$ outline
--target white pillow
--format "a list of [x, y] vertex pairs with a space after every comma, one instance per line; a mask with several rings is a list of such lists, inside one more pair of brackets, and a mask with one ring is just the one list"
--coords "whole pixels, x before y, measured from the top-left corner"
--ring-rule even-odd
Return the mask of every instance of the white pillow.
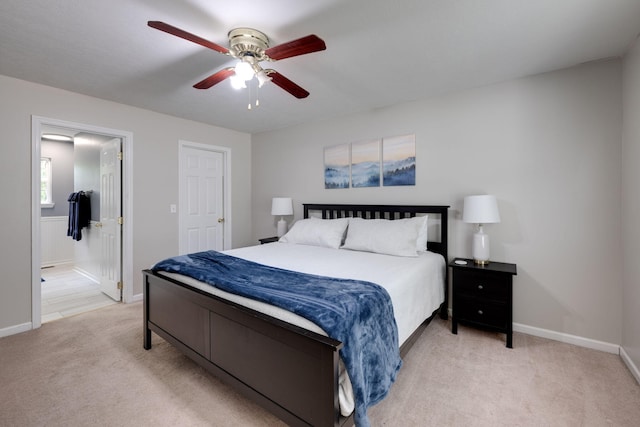
[[409, 219], [420, 223], [419, 231], [416, 243], [416, 249], [418, 253], [427, 251], [428, 233], [428, 215], [417, 217], [419, 216]]
[[312, 217], [311, 218], [299, 220], [295, 222], [289, 232], [280, 238], [280, 242], [333, 248], [338, 249], [342, 243], [348, 224], [348, 218], [328, 219], [323, 219]]
[[396, 220], [350, 218], [347, 236], [343, 248], [399, 256], [418, 256], [418, 236], [422, 233], [421, 237], [425, 243], [422, 250], [426, 250], [426, 217], [416, 217]]

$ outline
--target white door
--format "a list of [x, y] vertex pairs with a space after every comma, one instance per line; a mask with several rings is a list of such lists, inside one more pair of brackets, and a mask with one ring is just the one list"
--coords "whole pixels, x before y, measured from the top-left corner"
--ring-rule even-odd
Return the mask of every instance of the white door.
[[121, 243], [122, 239], [121, 188], [121, 141], [119, 137], [102, 144], [101, 150], [100, 171], [101, 182], [100, 187], [100, 208], [101, 238], [100, 285], [102, 292], [117, 301], [121, 301], [122, 292], [121, 269]]
[[208, 250], [222, 250], [224, 245], [224, 209], [223, 205], [224, 179], [224, 153], [191, 147], [183, 146], [180, 152], [180, 199], [179, 203], [180, 215], [179, 250], [182, 254]]

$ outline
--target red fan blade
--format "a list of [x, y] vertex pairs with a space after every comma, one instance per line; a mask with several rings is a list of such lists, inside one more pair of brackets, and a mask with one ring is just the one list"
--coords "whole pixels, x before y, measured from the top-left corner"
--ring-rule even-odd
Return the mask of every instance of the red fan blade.
[[325, 50], [326, 46], [324, 41], [315, 35], [310, 35], [289, 42], [266, 49], [265, 53], [270, 58], [274, 60], [278, 60], [319, 51]]
[[300, 99], [305, 98], [309, 95], [309, 92], [304, 89], [281, 74], [274, 70], [264, 70], [268, 72], [268, 76], [272, 78], [272, 82], [291, 94], [295, 97]]
[[224, 80], [236, 74], [234, 68], [229, 67], [219, 71], [196, 84], [192, 87], [199, 89], [207, 89]]
[[187, 40], [219, 52], [225, 54], [229, 53], [228, 49], [217, 44], [185, 31], [160, 21], [148, 21], [148, 26]]

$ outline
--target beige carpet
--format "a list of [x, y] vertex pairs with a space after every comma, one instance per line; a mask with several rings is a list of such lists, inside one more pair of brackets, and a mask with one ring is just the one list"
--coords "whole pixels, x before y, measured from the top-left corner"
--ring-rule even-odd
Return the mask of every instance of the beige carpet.
[[[279, 420], [229, 389], [154, 334], [154, 349], [145, 352], [142, 347], [142, 305], [138, 304], [113, 306], [45, 324], [38, 330], [0, 339], [0, 426], [267, 426], [284, 425]], [[520, 334], [514, 334], [514, 349], [505, 349], [502, 335], [460, 327], [458, 336], [450, 334], [449, 323], [436, 318], [423, 334], [404, 360], [404, 365], [388, 397], [369, 411], [372, 426], [640, 426], [640, 387], [618, 356]]]

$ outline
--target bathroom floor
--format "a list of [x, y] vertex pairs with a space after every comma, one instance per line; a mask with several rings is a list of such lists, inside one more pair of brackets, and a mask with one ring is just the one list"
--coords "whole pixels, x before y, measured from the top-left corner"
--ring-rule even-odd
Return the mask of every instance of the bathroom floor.
[[42, 269], [41, 273], [43, 278], [41, 295], [42, 303], [42, 324], [51, 321], [118, 303], [101, 292], [98, 283], [81, 274], [74, 270], [72, 265], [60, 265]]

